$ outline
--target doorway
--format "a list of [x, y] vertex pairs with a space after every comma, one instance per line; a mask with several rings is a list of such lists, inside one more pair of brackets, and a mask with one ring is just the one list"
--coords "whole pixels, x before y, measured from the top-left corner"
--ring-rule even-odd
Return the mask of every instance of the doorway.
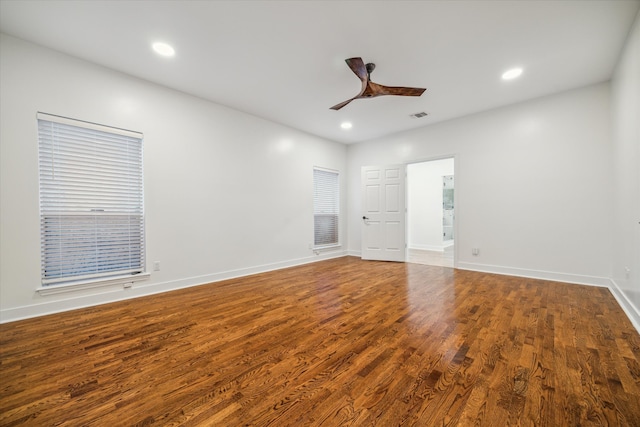
[[408, 164], [407, 168], [407, 262], [438, 266], [454, 267], [455, 241], [455, 181], [454, 158], [450, 157]]

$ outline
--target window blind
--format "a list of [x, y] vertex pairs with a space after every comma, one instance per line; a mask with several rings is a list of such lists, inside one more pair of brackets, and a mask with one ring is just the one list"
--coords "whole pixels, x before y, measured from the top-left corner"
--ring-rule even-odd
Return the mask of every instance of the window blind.
[[142, 134], [40, 113], [38, 119], [42, 285], [48, 285], [114, 276], [137, 274], [144, 271], [144, 226], [143, 203]]
[[338, 172], [319, 168], [314, 168], [314, 246], [338, 245], [339, 241], [339, 176]]

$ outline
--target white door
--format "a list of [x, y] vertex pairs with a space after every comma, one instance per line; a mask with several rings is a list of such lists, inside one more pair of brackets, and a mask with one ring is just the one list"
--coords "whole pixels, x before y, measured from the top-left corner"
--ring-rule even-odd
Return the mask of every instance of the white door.
[[362, 259], [369, 260], [398, 261], [405, 262], [406, 244], [405, 218], [406, 214], [405, 195], [406, 165], [389, 165], [387, 166], [367, 166], [362, 168], [362, 193], [363, 201], [362, 224]]

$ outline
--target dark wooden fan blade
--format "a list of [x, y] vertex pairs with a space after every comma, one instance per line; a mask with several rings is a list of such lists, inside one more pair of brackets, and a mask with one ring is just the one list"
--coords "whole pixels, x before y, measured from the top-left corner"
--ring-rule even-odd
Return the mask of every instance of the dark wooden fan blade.
[[[393, 87], [380, 85], [370, 81], [369, 71], [367, 71], [367, 66], [360, 57], [354, 57], [345, 60], [350, 69], [360, 78], [362, 85], [360, 93], [353, 98], [333, 106], [329, 109], [337, 110], [341, 109], [355, 99], [366, 98], [388, 95], [409, 96], [420, 96], [427, 88]], [[370, 64], [370, 72], [376, 65]]]
[[355, 99], [357, 98], [353, 98], [348, 100], [330, 107], [330, 109], [334, 110], [338, 110], [345, 106]]
[[359, 93], [354, 97], [348, 100], [333, 106], [329, 109], [338, 110], [350, 103], [351, 101], [360, 97], [365, 91], [369, 82], [369, 75], [366, 69], [366, 66], [363, 61], [359, 56], [354, 58], [350, 58], [345, 60], [350, 69], [360, 78], [362, 87]]
[[410, 96], [421, 96], [426, 89], [426, 88], [397, 87], [392, 87], [380, 85], [377, 85], [377, 91], [376, 95], [380, 96], [381, 95], [387, 95]]
[[363, 81], [368, 81], [369, 77], [364, 61], [359, 57], [350, 58], [345, 60], [345, 61], [351, 70]]

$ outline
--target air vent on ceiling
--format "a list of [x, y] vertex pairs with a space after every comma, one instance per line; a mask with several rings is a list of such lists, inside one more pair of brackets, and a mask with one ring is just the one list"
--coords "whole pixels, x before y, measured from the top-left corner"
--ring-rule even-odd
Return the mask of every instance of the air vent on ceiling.
[[410, 115], [410, 117], [415, 118], [420, 118], [424, 117], [428, 115], [426, 112], [420, 112], [418, 113], [417, 113]]

